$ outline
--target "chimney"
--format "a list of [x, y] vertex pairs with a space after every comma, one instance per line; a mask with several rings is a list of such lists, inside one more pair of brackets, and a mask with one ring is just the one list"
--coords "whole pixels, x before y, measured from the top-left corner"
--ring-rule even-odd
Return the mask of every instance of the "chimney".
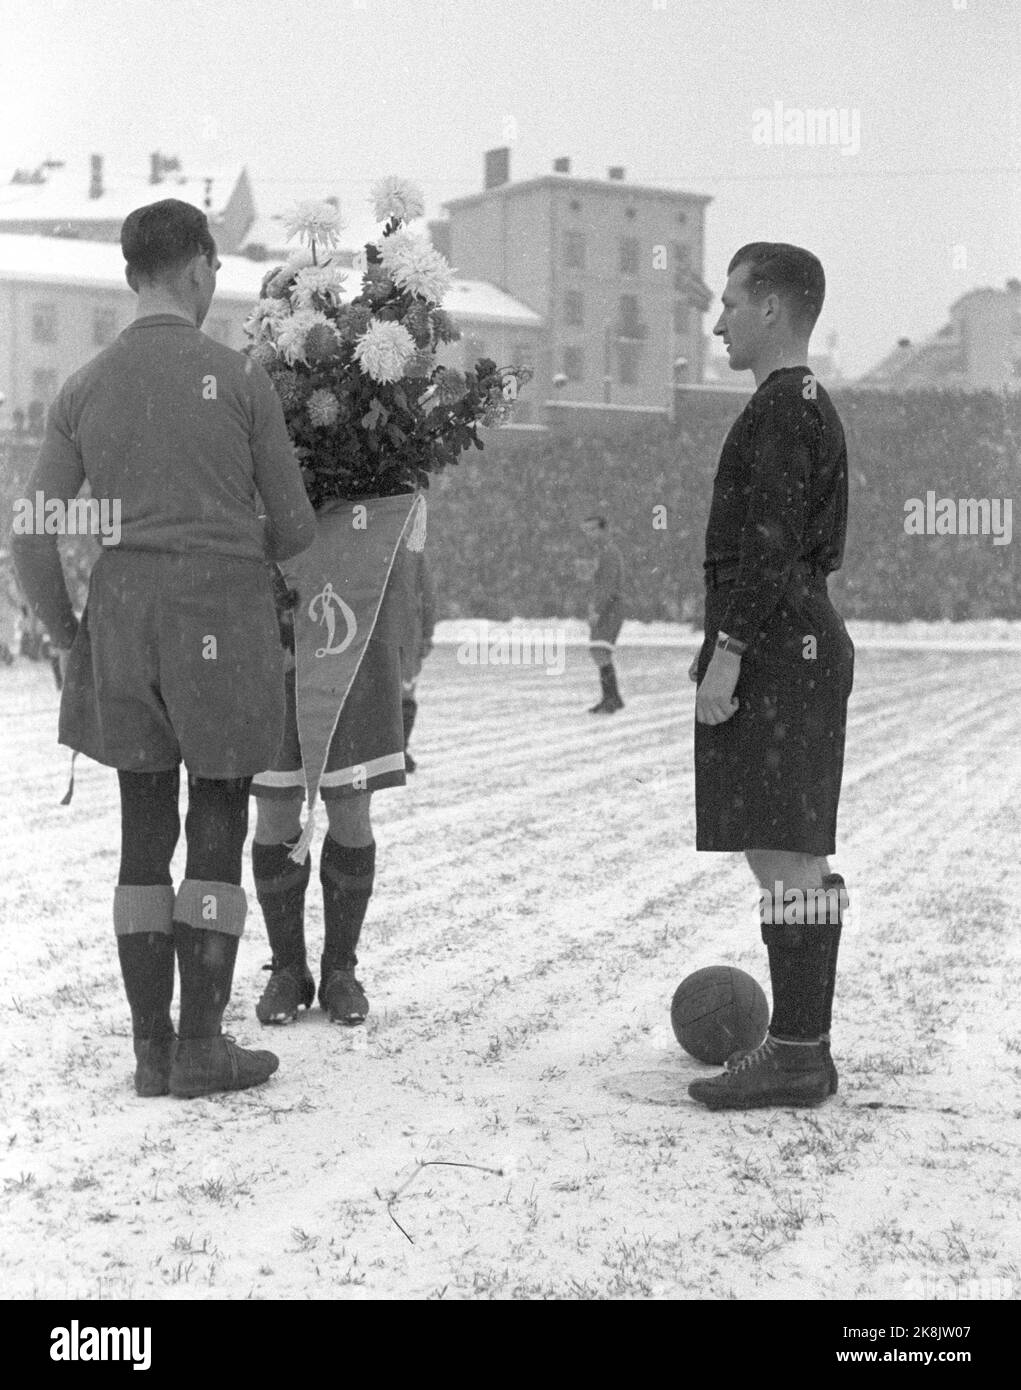
[[897, 347], [901, 349], [907, 349], [911, 347], [911, 339], [907, 337], [902, 337], [897, 340]]
[[104, 193], [103, 180], [103, 155], [94, 153], [90, 158], [90, 181], [88, 197], [93, 200], [101, 197]]
[[561, 174], [570, 175], [570, 157], [559, 157], [553, 160], [553, 172]]
[[163, 161], [160, 152], [157, 151], [150, 154], [150, 168], [149, 181], [150, 185], [157, 185], [162, 182], [163, 174]]
[[608, 171], [608, 179], [616, 181], [623, 181], [625, 177], [625, 168], [622, 166], [611, 166]]
[[510, 151], [509, 147], [501, 147], [486, 152], [484, 157], [485, 161], [484, 189], [488, 190], [509, 183], [509, 161]]

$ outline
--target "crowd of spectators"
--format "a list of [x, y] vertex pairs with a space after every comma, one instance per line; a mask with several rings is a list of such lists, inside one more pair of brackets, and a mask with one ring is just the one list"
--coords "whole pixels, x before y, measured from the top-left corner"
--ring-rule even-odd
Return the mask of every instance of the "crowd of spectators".
[[[629, 434], [599, 429], [597, 418], [571, 431], [486, 431], [484, 453], [472, 451], [431, 486], [428, 553], [438, 592], [438, 617], [583, 617], [589, 599], [575, 563], [585, 549], [578, 523], [593, 512], [605, 513], [626, 559], [629, 615], [640, 620], [701, 620], [703, 540], [716, 464], [725, 434], [742, 407], [742, 397], [711, 392], [680, 393], [675, 420], [641, 420]], [[949, 392], [892, 393], [849, 389], [833, 394], [848, 438], [850, 515], [844, 568], [830, 579], [830, 591], [844, 616], [871, 620], [1021, 618], [1021, 542], [996, 545], [991, 535], [910, 535], [905, 532], [905, 503], [937, 497], [1012, 500], [1021, 478], [1021, 395]], [[13, 500], [24, 493], [38, 443], [8, 434], [0, 437], [0, 549], [6, 549]], [[80, 606], [98, 549], [95, 539], [77, 536], [60, 542], [65, 569]]]

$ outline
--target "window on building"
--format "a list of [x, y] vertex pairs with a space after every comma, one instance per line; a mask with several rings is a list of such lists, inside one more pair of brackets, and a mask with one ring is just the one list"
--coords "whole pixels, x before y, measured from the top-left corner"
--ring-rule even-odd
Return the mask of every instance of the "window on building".
[[93, 311], [93, 343], [97, 346], [103, 346], [112, 342], [117, 335], [117, 310], [100, 306]]
[[691, 266], [691, 253], [690, 248], [687, 244], [674, 241], [671, 245], [671, 254], [674, 276], [674, 289], [676, 293], [684, 293], [687, 287]]
[[33, 397], [48, 407], [52, 402], [57, 394], [58, 382], [56, 371], [49, 369], [37, 369], [32, 372], [32, 389]]
[[620, 241], [619, 269], [621, 274], [630, 275], [637, 275], [639, 268], [639, 242], [637, 237], [623, 237]]
[[619, 380], [622, 385], [636, 385], [639, 377], [639, 344], [628, 341], [621, 341], [618, 345]]
[[34, 341], [42, 343], [55, 343], [57, 339], [57, 305], [45, 303], [38, 303], [33, 306], [32, 317], [32, 336]]
[[532, 343], [521, 340], [514, 343], [512, 351], [512, 365], [532, 368], [534, 355]]
[[564, 299], [564, 318], [566, 326], [579, 327], [584, 327], [584, 295], [577, 291], [566, 291]]
[[211, 320], [207, 320], [204, 326], [205, 333], [216, 341], [229, 346], [231, 335], [231, 324], [229, 319], [219, 317]]
[[620, 297], [619, 302], [619, 322], [620, 331], [623, 336], [632, 336], [637, 337], [641, 335], [641, 318], [638, 295], [627, 294]]
[[563, 351], [563, 360], [562, 371], [569, 381], [578, 382], [584, 380], [584, 353], [582, 348], [577, 346], [566, 346]]
[[673, 330], [675, 335], [683, 336], [688, 334], [690, 323], [690, 306], [684, 301], [679, 299], [674, 301], [673, 308]]
[[585, 237], [583, 233], [570, 231], [565, 233], [563, 247], [563, 260], [565, 268], [578, 269], [584, 269], [586, 261], [585, 250]]

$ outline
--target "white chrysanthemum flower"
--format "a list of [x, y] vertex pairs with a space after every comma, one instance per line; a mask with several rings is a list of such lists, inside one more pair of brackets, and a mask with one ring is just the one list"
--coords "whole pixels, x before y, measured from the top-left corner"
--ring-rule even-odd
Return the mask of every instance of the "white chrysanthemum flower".
[[279, 324], [276, 331], [275, 345], [278, 353], [291, 365], [298, 361], [305, 362], [305, 342], [309, 331], [316, 324], [330, 325], [326, 315], [320, 311], [305, 309], [299, 309]]
[[306, 267], [299, 271], [291, 288], [291, 297], [296, 306], [306, 309], [312, 307], [313, 295], [319, 295], [327, 298], [334, 304], [338, 304], [341, 300], [346, 277], [341, 269], [332, 263], [326, 265]]
[[284, 226], [289, 240], [299, 235], [302, 240], [328, 250], [337, 245], [343, 225], [339, 209], [328, 201], [302, 201], [284, 218]]
[[395, 322], [372, 319], [366, 332], [357, 339], [353, 355], [363, 372], [380, 383], [393, 382], [401, 378], [405, 364], [414, 356], [416, 349], [414, 339], [405, 326]]
[[333, 392], [323, 388], [313, 392], [308, 401], [307, 410], [311, 423], [318, 428], [326, 428], [335, 424], [339, 416], [340, 404]]
[[419, 186], [410, 180], [391, 175], [383, 178], [373, 185], [370, 196], [377, 222], [384, 223], [393, 218], [409, 221], [423, 215], [425, 209], [424, 196]]
[[245, 332], [258, 342], [274, 336], [276, 327], [281, 320], [290, 316], [290, 308], [284, 300], [273, 298], [259, 300], [244, 324]]
[[424, 239], [405, 232], [398, 232], [381, 240], [378, 247], [384, 270], [397, 286], [433, 304], [440, 304], [450, 289], [452, 281], [452, 270], [445, 258]]

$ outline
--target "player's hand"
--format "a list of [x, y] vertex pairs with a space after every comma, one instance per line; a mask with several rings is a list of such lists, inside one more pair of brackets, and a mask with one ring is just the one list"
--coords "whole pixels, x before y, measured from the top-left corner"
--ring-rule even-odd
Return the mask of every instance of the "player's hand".
[[588, 621], [590, 625], [594, 625], [598, 620], [598, 610], [591, 608], [588, 611]]
[[696, 722], [711, 725], [715, 725], [728, 721], [739, 709], [739, 701], [733, 696], [740, 672], [740, 658], [736, 653], [726, 652], [716, 648], [705, 675], [696, 695]]
[[698, 669], [699, 655], [697, 652], [688, 669], [688, 677], [690, 681], [697, 682], [698, 678]]

